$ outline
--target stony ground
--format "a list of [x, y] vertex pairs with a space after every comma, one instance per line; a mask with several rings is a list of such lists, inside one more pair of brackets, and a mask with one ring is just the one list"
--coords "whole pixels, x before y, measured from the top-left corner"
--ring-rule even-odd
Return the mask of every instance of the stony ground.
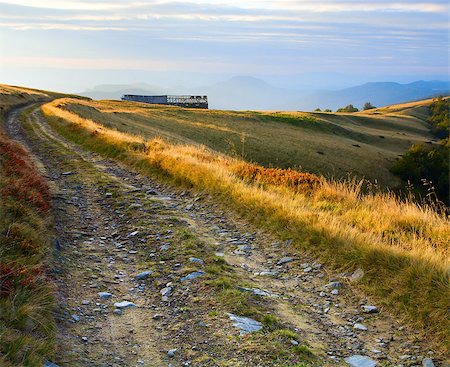
[[[296, 253], [288, 239], [281, 240], [255, 228], [228, 211], [205, 194], [186, 191], [139, 175], [70, 143], [53, 131], [43, 118], [37, 106], [19, 126], [19, 110], [11, 114], [7, 122], [8, 133], [28, 146], [51, 184], [55, 218], [55, 268], [53, 272], [58, 289], [59, 310], [58, 315], [60, 349], [55, 362], [62, 366], [344, 366], [374, 366], [373, 361], [380, 366], [420, 366], [424, 357], [431, 357], [438, 366], [440, 358], [432, 352], [422, 338], [382, 309], [370, 310], [371, 302], [355, 290], [360, 274], [334, 274], [316, 260]], [[368, 357], [350, 359], [348, 365], [344, 359], [356, 355]]]

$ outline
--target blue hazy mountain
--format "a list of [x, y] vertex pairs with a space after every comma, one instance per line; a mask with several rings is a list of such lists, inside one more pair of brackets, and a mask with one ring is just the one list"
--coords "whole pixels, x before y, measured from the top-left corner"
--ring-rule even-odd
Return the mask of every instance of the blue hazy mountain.
[[[363, 106], [365, 102], [370, 102], [376, 106], [381, 106], [433, 97], [441, 94], [448, 95], [450, 91], [450, 83], [446, 81], [418, 81], [403, 84], [395, 82], [371, 82], [356, 86], [337, 90], [325, 90], [291, 89], [276, 87], [261, 79], [248, 76], [237, 76], [223, 81], [201, 87], [191, 88], [183, 86], [173, 87], [162, 87], [143, 83], [112, 85], [105, 84], [97, 86], [80, 94], [95, 99], [119, 99], [124, 94], [183, 94], [208, 95], [210, 108], [244, 110], [248, 109], [265, 110], [277, 109], [286, 110], [312, 110], [318, 107], [322, 109], [329, 108], [333, 110], [351, 104], [359, 108]], [[301, 80], [297, 83], [301, 86]]]

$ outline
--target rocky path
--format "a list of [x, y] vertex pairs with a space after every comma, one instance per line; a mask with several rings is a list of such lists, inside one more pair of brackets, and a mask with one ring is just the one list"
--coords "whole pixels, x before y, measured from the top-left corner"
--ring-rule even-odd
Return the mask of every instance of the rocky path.
[[189, 192], [143, 177], [97, 155], [85, 151], [57, 135], [35, 107], [19, 125], [19, 110], [10, 114], [6, 125], [9, 135], [27, 145], [37, 159], [52, 188], [56, 231], [54, 276], [58, 286], [59, 309], [58, 318], [60, 349], [56, 362], [62, 366], [370, 366], [420, 366], [424, 358], [432, 357], [437, 365], [438, 359], [420, 337], [385, 312], [356, 292], [354, 284], [362, 274], [333, 274], [315, 260], [294, 251], [290, 240], [277, 239], [239, 219], [205, 194]]

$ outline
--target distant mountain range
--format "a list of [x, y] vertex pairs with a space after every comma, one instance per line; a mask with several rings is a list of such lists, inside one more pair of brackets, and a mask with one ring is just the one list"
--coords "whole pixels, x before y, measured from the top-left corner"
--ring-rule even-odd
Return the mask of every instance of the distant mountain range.
[[208, 95], [210, 108], [221, 109], [248, 110], [312, 110], [316, 108], [328, 108], [333, 110], [351, 104], [359, 108], [363, 106], [365, 102], [370, 102], [376, 106], [381, 106], [422, 99], [439, 95], [448, 95], [450, 91], [450, 83], [446, 81], [418, 81], [406, 84], [391, 82], [372, 82], [339, 90], [292, 90], [275, 87], [260, 79], [247, 76], [237, 76], [222, 82], [197, 88], [177, 87], [166, 88], [142, 83], [126, 85], [100, 85], [79, 94], [95, 99], [119, 99], [124, 94], [147, 94], [151, 95], [166, 94], [181, 94]]
[[287, 101], [294, 101], [301, 96], [301, 92], [297, 91], [292, 91], [285, 89], [277, 88], [260, 79], [244, 76], [238, 76], [225, 81], [201, 88], [197, 88], [193, 91], [200, 94], [204, 93], [207, 94], [211, 108], [242, 110], [248, 109], [263, 110], [273, 109], [281, 106]]
[[120, 99], [123, 94], [154, 94], [156, 95], [169, 93], [164, 89], [158, 86], [154, 86], [144, 83], [137, 83], [128, 85], [112, 84], [106, 84], [95, 86], [95, 87], [79, 94], [96, 100], [103, 99]]

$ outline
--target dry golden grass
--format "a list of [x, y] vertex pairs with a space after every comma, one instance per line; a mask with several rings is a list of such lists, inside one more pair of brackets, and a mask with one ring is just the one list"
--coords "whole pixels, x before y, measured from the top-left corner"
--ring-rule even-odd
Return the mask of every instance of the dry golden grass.
[[[433, 99], [427, 99], [418, 101], [404, 103], [366, 110], [356, 113], [356, 115], [364, 116], [364, 115], [372, 117], [379, 116], [385, 116], [400, 117], [408, 122], [408, 118], [410, 121], [416, 118], [425, 121], [429, 118], [429, 108], [430, 104], [435, 100]], [[450, 97], [446, 97], [443, 99], [447, 99]]]
[[35, 90], [24, 88], [11, 86], [0, 84], [0, 115], [3, 116], [10, 109], [14, 106], [41, 100], [50, 99], [49, 95], [42, 91]]
[[302, 167], [302, 170], [328, 177], [346, 178], [350, 175], [375, 181], [382, 187], [397, 187], [401, 181], [389, 170], [399, 155], [403, 154], [411, 144], [432, 140], [428, 125], [420, 119], [406, 116], [315, 113], [287, 112], [224, 111], [216, 110], [184, 109], [171, 106], [152, 105], [141, 103], [117, 101], [85, 101], [65, 99], [63, 108], [84, 118], [101, 122], [105, 127], [151, 139], [158, 136], [171, 143], [182, 144], [202, 144], [214, 150], [228, 155], [239, 156], [266, 167], [295, 168]]
[[384, 111], [391, 112], [395, 112], [402, 111], [406, 109], [418, 107], [426, 107], [430, 105], [433, 101], [434, 100], [432, 97], [431, 99], [427, 99], [418, 101], [409, 102], [397, 104], [366, 110], [364, 110], [357, 113], [360, 114], [372, 114], [375, 112]]
[[107, 129], [100, 125], [88, 119], [85, 119], [71, 112], [59, 108], [68, 100], [63, 98], [54, 101], [43, 106], [43, 111], [47, 113], [67, 120], [82, 126], [92, 134], [101, 134], [108, 137], [108, 139], [119, 142], [124, 143], [133, 143], [142, 144], [144, 143], [144, 139], [140, 137], [129, 134], [125, 134], [115, 130]]
[[[43, 91], [26, 88], [14, 86], [12, 86], [0, 84], [0, 93], [4, 95], [17, 95], [21, 94], [30, 95], [35, 95], [39, 96], [48, 97], [49, 95]], [[3, 99], [2, 102], [3, 104]]]
[[321, 179], [311, 188], [293, 190], [292, 185], [284, 184], [273, 185], [273, 180], [247, 180], [239, 174], [248, 163], [241, 160], [213, 152], [201, 146], [170, 144], [158, 138], [146, 141], [141, 137], [117, 131], [58, 107], [63, 101], [59, 100], [44, 105], [42, 110], [56, 128], [67, 137], [89, 148], [119, 159], [144, 172], [155, 171], [163, 172], [174, 180], [217, 195], [253, 221], [294, 240], [299, 249], [309, 251], [336, 268], [351, 270], [361, 266], [366, 273], [361, 286], [382, 304], [407, 317], [429, 334], [431, 339], [444, 343], [449, 341], [448, 331], [449, 277], [449, 254], [450, 224], [448, 219], [431, 208], [418, 205], [410, 201], [401, 201], [392, 194], [381, 193], [363, 194], [360, 181], [342, 182]]

